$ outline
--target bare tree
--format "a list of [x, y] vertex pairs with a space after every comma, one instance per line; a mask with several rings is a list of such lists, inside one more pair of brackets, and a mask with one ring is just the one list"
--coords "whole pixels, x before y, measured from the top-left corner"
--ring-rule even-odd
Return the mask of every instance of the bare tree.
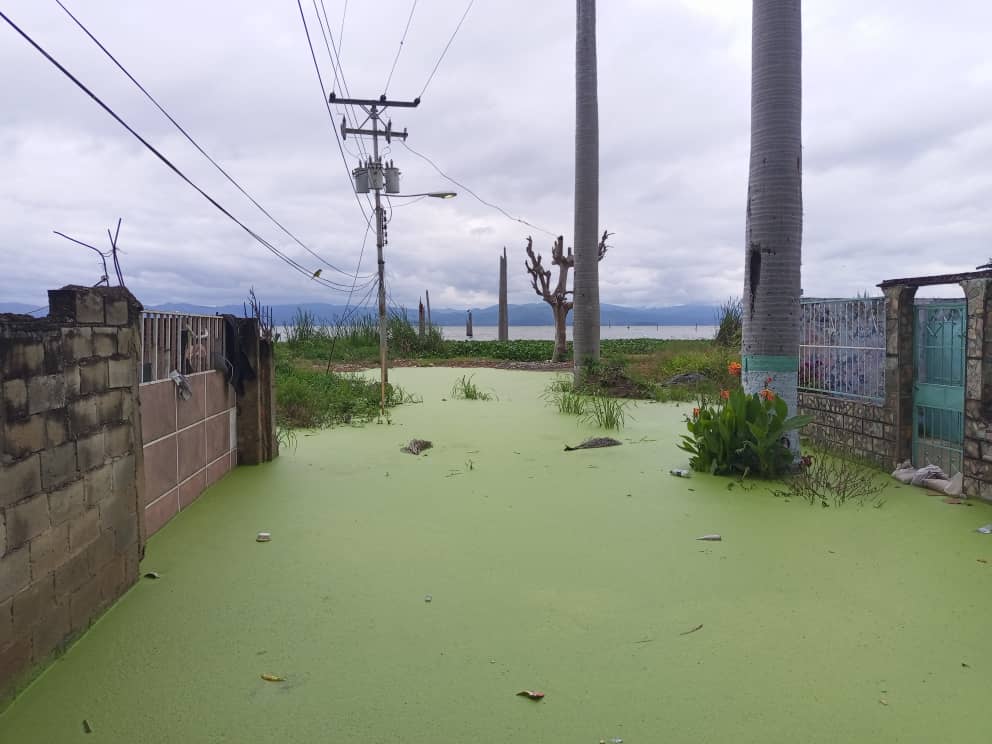
[[[532, 237], [528, 237], [526, 250], [529, 260], [525, 260], [525, 266], [531, 277], [532, 286], [537, 294], [550, 305], [554, 316], [555, 334], [555, 343], [552, 361], [559, 362], [567, 360], [566, 325], [567, 314], [572, 310], [574, 302], [568, 297], [574, 293], [567, 289], [569, 269], [574, 268], [574, 256], [572, 248], [564, 249], [563, 237], [559, 236], [552, 246], [552, 265], [558, 267], [558, 277], [553, 289], [551, 283], [551, 269], [544, 269], [542, 254], [534, 254]], [[606, 242], [611, 234], [604, 230], [598, 248], [598, 261], [602, 260], [609, 247]]]

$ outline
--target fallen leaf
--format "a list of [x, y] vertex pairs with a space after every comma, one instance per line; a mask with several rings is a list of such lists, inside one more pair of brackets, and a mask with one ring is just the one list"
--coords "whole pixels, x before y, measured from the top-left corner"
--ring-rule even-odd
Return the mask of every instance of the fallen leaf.
[[268, 682], [279, 682], [286, 681], [284, 677], [278, 675], [270, 674], [266, 673], [261, 675], [261, 679], [262, 679]]
[[680, 635], [687, 635], [695, 632], [703, 628], [703, 624], [700, 624], [687, 631], [680, 633]]
[[545, 697], [545, 693], [539, 691], [527, 690], [523, 690], [515, 694], [518, 696], [522, 696], [527, 697], [532, 700], [539, 700]]

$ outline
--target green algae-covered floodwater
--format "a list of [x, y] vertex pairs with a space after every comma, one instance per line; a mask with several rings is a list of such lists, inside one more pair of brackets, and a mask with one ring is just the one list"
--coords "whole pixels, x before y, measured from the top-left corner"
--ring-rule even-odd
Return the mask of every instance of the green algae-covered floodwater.
[[[620, 737], [626, 742], [988, 742], [992, 737], [987, 701], [992, 673], [992, 538], [974, 531], [992, 519], [988, 506], [949, 506], [917, 489], [891, 486], [884, 507], [823, 509], [772, 497], [766, 488], [728, 490], [726, 479], [667, 475], [685, 460], [675, 444], [687, 406], [638, 404], [617, 448], [564, 453], [562, 446], [601, 432], [545, 407], [539, 398], [549, 375], [478, 369], [474, 381], [498, 393], [498, 402], [453, 401], [449, 389], [463, 369], [400, 369], [391, 378], [425, 401], [395, 410], [392, 424], [330, 430], [303, 437], [274, 464], [236, 470], [150, 540], [142, 571], [160, 571], [160, 580], [142, 580], [0, 717], [0, 742], [159, 742], [578, 743]], [[399, 451], [414, 437], [432, 440], [436, 446], [418, 458]], [[515, 695], [524, 688], [547, 693], [539, 703]], [[723, 534], [723, 542], [697, 542], [706, 533]], [[270, 543], [254, 542], [260, 530], [272, 532]], [[265, 682], [261, 674], [282, 675], [285, 682]]]

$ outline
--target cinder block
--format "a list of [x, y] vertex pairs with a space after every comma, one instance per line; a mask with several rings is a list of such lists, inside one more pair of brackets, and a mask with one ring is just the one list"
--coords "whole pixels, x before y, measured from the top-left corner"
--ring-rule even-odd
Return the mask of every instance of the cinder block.
[[99, 513], [99, 522], [103, 531], [113, 530], [119, 524], [132, 516], [136, 511], [136, 504], [133, 499], [123, 496], [117, 496], [103, 501], [98, 505]]
[[121, 389], [103, 393], [94, 397], [96, 402], [98, 420], [103, 424], [122, 421], [125, 420], [123, 400], [125, 395]]
[[45, 433], [46, 445], [50, 447], [62, 445], [68, 440], [68, 418], [66, 410], [49, 411], [45, 417]]
[[29, 414], [34, 414], [62, 408], [66, 405], [65, 385], [63, 376], [57, 374], [32, 377], [28, 383], [28, 394]]
[[4, 453], [15, 459], [21, 459], [33, 453], [39, 452], [45, 449], [45, 415], [36, 415], [29, 418], [8, 423], [6, 435], [3, 439]]
[[138, 517], [136, 512], [119, 521], [115, 524], [112, 533], [104, 533], [114, 535], [114, 551], [117, 553], [125, 553], [129, 548], [137, 543], [138, 535]]
[[137, 366], [135, 362], [132, 358], [122, 358], [118, 359], [111, 359], [108, 364], [109, 370], [109, 389], [124, 388], [129, 388], [138, 382], [137, 372]]
[[32, 635], [32, 660], [37, 663], [47, 659], [53, 651], [61, 647], [71, 631], [69, 611], [69, 603], [55, 604], [39, 622]]
[[53, 525], [59, 525], [69, 520], [74, 519], [85, 511], [86, 503], [84, 485], [84, 480], [78, 480], [68, 485], [48, 493], [49, 509]]
[[133, 446], [132, 441], [132, 427], [130, 423], [119, 424], [121, 425], [110, 426], [105, 429], [105, 443], [107, 456], [112, 457], [121, 457], [131, 452]]
[[6, 526], [4, 515], [0, 512], [0, 560], [5, 555], [7, 551]]
[[30, 544], [30, 568], [32, 581], [37, 582], [55, 571], [69, 559], [69, 523], [64, 523], [48, 530], [32, 540]]
[[92, 576], [92, 566], [89, 552], [85, 550], [65, 563], [55, 572], [55, 592], [58, 597], [64, 596], [76, 590]]
[[75, 327], [62, 329], [63, 362], [68, 365], [93, 356], [93, 345], [92, 328]]
[[134, 454], [130, 454], [113, 461], [113, 491], [115, 495], [128, 494], [133, 493], [133, 488], [136, 482], [136, 467]]
[[69, 442], [58, 447], [47, 449], [41, 453], [41, 463], [42, 485], [46, 490], [54, 489], [66, 484], [77, 478], [76, 451], [75, 442]]
[[106, 324], [109, 326], [124, 326], [128, 325], [128, 304], [126, 300], [120, 299], [114, 299], [106, 298]]
[[47, 581], [38, 581], [28, 588], [14, 596], [12, 603], [12, 624], [15, 636], [29, 636], [35, 627], [51, 612], [55, 605], [53, 581], [50, 577]]
[[79, 366], [80, 384], [80, 395], [89, 395], [95, 393], [102, 393], [107, 390], [108, 380], [108, 364], [106, 359], [95, 358], [81, 362]]
[[116, 555], [98, 570], [97, 576], [100, 586], [100, 593], [104, 603], [112, 602], [122, 595], [125, 588], [125, 555]]
[[80, 375], [78, 365], [67, 365], [62, 372], [65, 382], [65, 388], [67, 400], [71, 401], [80, 397]]
[[79, 554], [83, 548], [92, 543], [100, 535], [100, 511], [95, 507], [86, 511], [81, 515], [69, 523], [69, 546], [72, 554]]
[[100, 585], [97, 578], [93, 577], [73, 593], [69, 598], [70, 612], [70, 623], [72, 631], [79, 631], [87, 628], [92, 618], [96, 614], [101, 603]]
[[33, 455], [28, 458], [19, 462], [8, 465], [0, 465], [0, 508], [8, 506], [41, 491], [41, 471], [39, 455]]
[[92, 562], [94, 574], [98, 574], [105, 564], [112, 560], [115, 554], [115, 534], [111, 531], [101, 532], [93, 543], [91, 547]]
[[64, 369], [64, 355], [63, 351], [61, 329], [54, 329], [46, 333], [42, 341], [44, 349], [44, 374], [49, 375], [58, 374]]
[[9, 599], [0, 603], [0, 648], [2, 648], [12, 641], [14, 637], [12, 613], [13, 599]]
[[0, 602], [4, 601], [25, 588], [30, 580], [30, 572], [29, 549], [25, 546], [16, 550], [8, 551], [0, 562]]
[[3, 383], [3, 402], [5, 414], [8, 421], [24, 417], [28, 415], [28, 406], [27, 387], [26, 382], [22, 379], [10, 379]]
[[51, 526], [47, 497], [43, 494], [38, 494], [6, 510], [7, 542], [9, 549], [17, 549], [45, 531]]
[[44, 373], [44, 346], [42, 341], [40, 337], [27, 339], [13, 339], [5, 344], [6, 349], [0, 349], [0, 368], [4, 368], [4, 375], [5, 379], [20, 378], [25, 378]]
[[76, 319], [78, 323], [93, 324], [102, 324], [104, 321], [104, 301], [102, 296], [94, 291], [79, 291], [76, 296]]
[[113, 491], [113, 463], [107, 463], [103, 466], [86, 473], [83, 480], [85, 499], [86, 506], [94, 506], [112, 495]]
[[81, 472], [86, 472], [104, 464], [106, 459], [105, 436], [103, 430], [96, 433], [85, 437], [82, 437], [77, 440], [77, 457], [78, 467]]
[[101, 423], [98, 407], [98, 403], [94, 395], [77, 400], [69, 405], [69, 418], [70, 432], [73, 436], [77, 436], [100, 427]]
[[137, 357], [138, 346], [136, 342], [136, 335], [133, 327], [127, 326], [120, 329], [117, 334], [117, 354], [124, 355], [130, 357]]
[[117, 353], [117, 340], [118, 330], [115, 328], [110, 328], [103, 327], [92, 329], [93, 351], [95, 356], [109, 358]]
[[2, 701], [4, 686], [15, 679], [26, 670], [31, 661], [32, 641], [30, 637], [18, 639], [6, 646], [0, 646], [0, 695]]

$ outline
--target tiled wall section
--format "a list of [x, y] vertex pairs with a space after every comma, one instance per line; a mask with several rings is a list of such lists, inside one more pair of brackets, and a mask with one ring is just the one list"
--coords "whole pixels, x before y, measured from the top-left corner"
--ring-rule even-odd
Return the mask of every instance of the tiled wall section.
[[153, 534], [179, 511], [189, 506], [201, 493], [235, 466], [237, 461], [235, 427], [236, 405], [235, 394], [221, 373], [213, 371], [189, 376], [193, 396], [188, 400], [181, 400], [174, 382], [167, 380], [141, 385], [139, 395], [141, 403], [145, 466], [145, 514], [147, 535]]

